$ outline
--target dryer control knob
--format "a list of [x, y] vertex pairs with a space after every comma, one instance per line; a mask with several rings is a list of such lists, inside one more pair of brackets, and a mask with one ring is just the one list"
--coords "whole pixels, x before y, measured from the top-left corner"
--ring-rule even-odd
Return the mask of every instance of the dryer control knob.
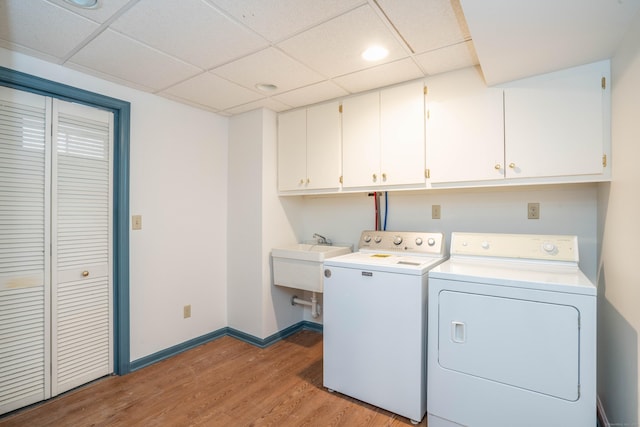
[[489, 242], [485, 241], [484, 240], [481, 244], [481, 247], [484, 249], [489, 249], [490, 245]]
[[552, 253], [555, 252], [556, 248], [555, 244], [554, 244], [550, 242], [544, 242], [542, 246], [543, 250], [548, 253]]
[[399, 245], [403, 242], [403, 238], [400, 236], [395, 236], [393, 242], [395, 245]]
[[380, 236], [375, 236], [374, 240], [376, 244], [377, 243], [380, 243], [382, 241], [382, 237]]
[[417, 246], [418, 246], [422, 245], [423, 241], [422, 238], [418, 238], [420, 237], [416, 238], [415, 242]]
[[427, 242], [429, 246], [434, 246], [436, 242], [434, 238], [429, 238]]
[[371, 236], [369, 235], [365, 235], [363, 239], [366, 243], [369, 243], [371, 240]]

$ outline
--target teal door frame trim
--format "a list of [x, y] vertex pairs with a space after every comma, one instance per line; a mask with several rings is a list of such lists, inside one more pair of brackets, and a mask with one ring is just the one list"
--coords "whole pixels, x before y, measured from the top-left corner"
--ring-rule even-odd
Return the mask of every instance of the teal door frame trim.
[[31, 75], [0, 66], [0, 85], [55, 98], [83, 104], [113, 112], [114, 116], [113, 198], [113, 239], [114, 335], [114, 372], [119, 375], [130, 373], [130, 310], [129, 287], [129, 187], [130, 164], [129, 159], [130, 135], [130, 103], [125, 101], [95, 93]]

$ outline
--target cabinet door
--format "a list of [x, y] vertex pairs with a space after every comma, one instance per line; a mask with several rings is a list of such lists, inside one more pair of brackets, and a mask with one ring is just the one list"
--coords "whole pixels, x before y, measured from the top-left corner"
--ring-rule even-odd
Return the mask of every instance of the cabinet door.
[[425, 182], [424, 94], [424, 83], [420, 81], [383, 90], [380, 93], [381, 176], [383, 185], [403, 185], [420, 184]]
[[504, 140], [503, 89], [487, 88], [479, 68], [468, 68], [463, 70], [445, 74], [427, 79], [427, 109], [428, 113], [426, 129], [427, 153], [427, 166], [430, 171], [430, 182], [435, 183], [492, 180], [504, 178]]
[[279, 115], [278, 120], [278, 187], [280, 191], [285, 191], [300, 190], [304, 188], [306, 181], [306, 110], [303, 109], [285, 113]]
[[311, 107], [307, 111], [307, 140], [306, 149], [307, 175], [307, 189], [338, 189], [341, 170], [340, 160], [341, 154], [341, 124], [338, 101]]
[[380, 125], [379, 92], [372, 92], [366, 94], [345, 99], [343, 103], [342, 121], [343, 125], [343, 142], [342, 152], [343, 172], [343, 187], [368, 187], [381, 185], [380, 168]]
[[505, 85], [505, 157], [508, 178], [541, 177], [598, 174], [603, 173], [604, 140], [609, 136], [605, 118], [609, 93], [608, 85], [603, 89], [602, 79], [609, 76], [608, 60], [596, 63], [518, 81]]

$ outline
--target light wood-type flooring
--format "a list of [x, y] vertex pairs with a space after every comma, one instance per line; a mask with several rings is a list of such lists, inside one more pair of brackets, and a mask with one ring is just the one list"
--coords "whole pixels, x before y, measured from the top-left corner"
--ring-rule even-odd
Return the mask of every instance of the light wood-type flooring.
[[[39, 427], [44, 426], [146, 426], [349, 426], [383, 426], [396, 427], [412, 425], [407, 419], [338, 393], [330, 393], [322, 386], [322, 335], [316, 332], [303, 330], [265, 349], [261, 349], [233, 338], [226, 336], [124, 376], [111, 376], [44, 402], [0, 418], [0, 427], [17, 426]], [[426, 426], [426, 418], [418, 425]]]

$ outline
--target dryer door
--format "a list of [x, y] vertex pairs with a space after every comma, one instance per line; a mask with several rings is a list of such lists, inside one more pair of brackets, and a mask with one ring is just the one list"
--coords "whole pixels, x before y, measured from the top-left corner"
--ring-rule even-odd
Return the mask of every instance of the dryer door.
[[442, 367], [477, 377], [575, 402], [579, 397], [579, 311], [573, 306], [451, 291], [444, 290], [439, 294], [438, 362]]

